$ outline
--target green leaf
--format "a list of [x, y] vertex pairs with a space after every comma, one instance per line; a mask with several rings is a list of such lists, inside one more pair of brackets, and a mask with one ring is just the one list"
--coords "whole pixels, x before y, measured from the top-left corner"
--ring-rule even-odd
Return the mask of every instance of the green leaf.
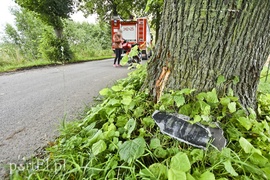
[[191, 158], [191, 162], [192, 164], [198, 161], [202, 161], [204, 157], [204, 151], [201, 149], [194, 149], [190, 152]]
[[186, 173], [181, 171], [177, 171], [173, 169], [169, 169], [168, 172], [168, 180], [186, 180], [187, 178], [186, 177]]
[[232, 100], [228, 97], [223, 97], [225, 98], [220, 98], [220, 103], [224, 106], [228, 106], [228, 105], [231, 101]]
[[203, 92], [202, 92], [198, 94], [197, 93], [196, 98], [201, 101], [202, 101], [207, 97], [207, 93]]
[[125, 161], [126, 162], [130, 164], [133, 161], [143, 155], [146, 147], [146, 143], [144, 139], [141, 137], [135, 138], [137, 139], [127, 141], [120, 145], [119, 150], [120, 159]]
[[92, 151], [94, 155], [97, 155], [102, 152], [106, 150], [107, 147], [105, 142], [102, 140], [97, 141], [99, 142], [94, 143], [92, 147]]
[[237, 76], [235, 76], [233, 80], [233, 84], [236, 85], [239, 81], [239, 77]]
[[214, 89], [210, 92], [207, 92], [206, 101], [209, 103], [218, 103], [219, 101], [217, 95], [216, 89]]
[[223, 163], [227, 172], [234, 176], [238, 176], [238, 174], [234, 169], [231, 164], [231, 162], [232, 161], [228, 160], [224, 162]]
[[117, 116], [116, 126], [119, 127], [124, 127], [127, 123], [128, 122], [127, 117], [123, 116], [119, 116], [118, 118]]
[[262, 168], [262, 169], [269, 180], [270, 178], [270, 167], [264, 167], [266, 168]]
[[152, 138], [150, 142], [150, 147], [151, 149], [155, 149], [159, 147], [161, 147], [160, 140], [157, 138]]
[[208, 171], [204, 172], [200, 177], [199, 180], [215, 180], [215, 178], [214, 174]]
[[113, 85], [111, 89], [116, 92], [122, 91], [123, 90], [123, 86], [121, 85], [115, 85], [114, 87]]
[[162, 104], [166, 106], [170, 106], [174, 104], [174, 100], [171, 95], [172, 94], [163, 94], [161, 97], [160, 102], [162, 102]]
[[250, 120], [248, 118], [244, 117], [241, 117], [237, 118], [237, 120], [245, 129], [250, 130], [250, 129], [252, 126], [252, 122], [250, 122]]
[[136, 103], [133, 99], [133, 101], [131, 101], [129, 105], [126, 107], [130, 110], [134, 110], [135, 105], [136, 107]]
[[110, 91], [110, 89], [109, 88], [105, 88], [103, 89], [98, 93], [103, 96], [108, 96]]
[[180, 89], [182, 90], [178, 93], [182, 94], [189, 95], [196, 90], [194, 89]]
[[256, 122], [257, 118], [257, 115], [255, 111], [253, 110], [255, 109], [249, 108], [248, 107], [249, 115], [249, 119], [251, 120], [255, 120]]
[[203, 101], [199, 101], [201, 111], [202, 115], [209, 115], [211, 110], [211, 106], [206, 103]]
[[174, 100], [177, 106], [178, 107], [179, 107], [185, 104], [185, 99], [183, 95], [179, 96], [174, 96]]
[[87, 132], [86, 133], [93, 129], [94, 129], [95, 125], [96, 127], [96, 122], [94, 122], [89, 125], [83, 128], [83, 131]]
[[154, 155], [158, 158], [165, 158], [167, 155], [167, 151], [162, 148], [163, 147], [159, 147], [154, 150]]
[[226, 147], [222, 149], [221, 154], [220, 154], [223, 159], [230, 159], [231, 157], [231, 149], [230, 148], [226, 148]]
[[105, 111], [106, 111], [107, 115], [108, 116], [109, 116], [114, 113], [115, 113], [116, 109], [116, 107], [107, 107]]
[[156, 179], [165, 179], [169, 178], [167, 176], [167, 167], [164, 165], [160, 163], [155, 163], [149, 166], [149, 170], [152, 172]]
[[239, 98], [234, 96], [231, 96], [229, 97], [231, 101], [236, 102], [240, 99]]
[[142, 116], [145, 110], [143, 107], [137, 107], [134, 112], [135, 119], [136, 118], [138, 118]]
[[206, 122], [209, 122], [211, 119], [209, 116], [205, 115], [201, 115], [202, 120]]
[[129, 119], [129, 120], [126, 124], [124, 128], [128, 131], [127, 134], [127, 138], [130, 138], [131, 133], [133, 132], [136, 126], [136, 121], [132, 118], [133, 119]]
[[155, 179], [156, 178], [152, 172], [147, 168], [143, 169], [141, 169], [138, 176], [142, 178], [140, 179]]
[[128, 96], [132, 97], [135, 93], [135, 91], [133, 90], [131, 90], [127, 88], [128, 89], [124, 89], [126, 90], [121, 93], [123, 96], [123, 97]]
[[180, 152], [178, 153], [174, 156], [171, 159], [170, 168], [176, 171], [180, 171], [185, 172], [189, 171], [191, 169], [191, 165], [187, 155], [185, 154], [187, 153]]
[[236, 103], [234, 102], [232, 102], [228, 104], [229, 112], [232, 113], [236, 112]]
[[233, 97], [234, 95], [234, 91], [230, 88], [228, 91], [228, 96], [229, 96]]
[[143, 118], [142, 123], [146, 128], [148, 127], [153, 128], [155, 124], [155, 120], [154, 122], [153, 118], [149, 117], [145, 117], [147, 118]]
[[189, 116], [192, 112], [193, 111], [192, 106], [191, 104], [186, 104], [182, 106], [179, 111], [179, 114], [183, 114]]
[[112, 124], [114, 123], [110, 124], [105, 132], [103, 133], [105, 138], [108, 139], [113, 138], [114, 137], [116, 132], [116, 128], [114, 124]]
[[119, 100], [114, 98], [110, 98], [109, 103], [108, 101], [108, 105], [117, 106], [119, 106], [120, 102]]
[[127, 105], [131, 105], [129, 104], [133, 101], [132, 100], [131, 96], [124, 96], [121, 102], [123, 104], [129, 106]]
[[[117, 137], [113, 137], [113, 139], [112, 139], [110, 144], [109, 145], [108, 149], [109, 151], [113, 151], [118, 148], [117, 147], [116, 145], [119, 143], [119, 139]], [[114, 133], [117, 134], [118, 133], [118, 137], [119, 136], [119, 132], [117, 132]]]
[[224, 76], [223, 75], [219, 75], [221, 76], [218, 76], [217, 83], [217, 85], [219, 85], [225, 82], [226, 80]]
[[128, 60], [128, 55], [126, 53], [122, 58], [120, 62], [120, 66], [121, 65], [123, 66], [127, 64]]
[[264, 166], [268, 163], [268, 159], [265, 157], [261, 155], [256, 152], [252, 154], [250, 158], [250, 159], [252, 163], [257, 165], [261, 167], [266, 167]]
[[261, 123], [263, 128], [268, 132], [270, 131], [270, 128], [268, 122], [264, 120], [265, 121], [261, 121], [263, 122]]
[[129, 57], [133, 57], [138, 55], [138, 45], [135, 45], [135, 46], [131, 48], [131, 50], [129, 54]]
[[239, 140], [240, 145], [245, 152], [246, 153], [251, 153], [252, 152], [254, 148], [251, 143], [247, 140], [245, 138], [241, 137]]
[[144, 128], [140, 128], [139, 131], [139, 135], [140, 137], [144, 137], [146, 134], [146, 132]]
[[197, 180], [189, 173], [185, 174], [187, 175], [187, 180]]
[[93, 143], [94, 143], [101, 139], [103, 135], [102, 131], [97, 129], [92, 129], [90, 130], [91, 134], [91, 136], [90, 134], [86, 142], [82, 147], [83, 148], [88, 147], [93, 145]]
[[192, 123], [196, 123], [201, 121], [201, 119], [202, 119], [200, 115], [195, 115], [193, 119]]

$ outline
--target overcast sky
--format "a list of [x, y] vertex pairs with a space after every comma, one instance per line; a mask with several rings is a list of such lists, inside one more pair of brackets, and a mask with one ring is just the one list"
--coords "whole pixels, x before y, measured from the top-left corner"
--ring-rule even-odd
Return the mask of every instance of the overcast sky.
[[11, 14], [10, 12], [10, 8], [13, 6], [15, 6], [15, 3], [11, 0], [0, 0], [0, 18], [1, 16], [0, 21], [1, 29], [6, 23], [10, 23], [13, 22], [14, 18]]
[[[14, 17], [15, 16], [11, 15], [10, 10], [12, 7], [16, 7], [14, 0], [0, 0], [0, 36], [3, 33], [4, 27], [6, 23], [8, 23], [13, 24], [14, 20]], [[96, 16], [92, 16], [86, 19], [83, 17], [83, 13], [81, 12], [80, 12], [73, 15], [72, 18], [75, 21], [80, 21], [78, 22], [86, 21], [90, 23], [95, 23], [96, 19]]]

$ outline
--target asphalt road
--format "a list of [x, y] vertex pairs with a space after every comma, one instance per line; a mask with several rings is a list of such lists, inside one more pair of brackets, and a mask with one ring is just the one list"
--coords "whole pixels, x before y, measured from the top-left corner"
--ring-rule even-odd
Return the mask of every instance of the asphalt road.
[[[0, 75], [0, 166], [4, 164], [17, 163], [22, 161], [23, 157], [29, 157], [33, 155], [34, 151], [44, 146], [58, 135], [58, 129], [64, 118], [71, 120], [77, 117], [79, 113], [83, 111], [86, 105], [92, 102], [93, 97], [97, 96], [99, 91], [103, 88], [111, 85], [119, 79], [126, 77], [129, 70], [125, 67], [120, 67], [114, 68], [112, 65], [112, 60], [99, 61], [52, 67], [23, 71], [5, 74]], [[1, 169], [2, 173], [4, 168]], [[1, 180], [1, 171], [0, 178]]]

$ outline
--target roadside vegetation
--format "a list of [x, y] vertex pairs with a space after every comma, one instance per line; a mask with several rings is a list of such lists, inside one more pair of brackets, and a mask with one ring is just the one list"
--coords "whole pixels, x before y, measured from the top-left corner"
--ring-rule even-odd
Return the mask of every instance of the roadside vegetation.
[[270, 57], [269, 55], [268, 61], [268, 65], [267, 65], [268, 67], [265, 66], [262, 72], [261, 73], [261, 77], [259, 87], [259, 91], [266, 93], [269, 93], [270, 95], [270, 79], [269, 75], [270, 71]]
[[[11, 179], [105, 179], [186, 179], [190, 180], [197, 179], [203, 180], [226, 179], [270, 179], [270, 151], [269, 147], [270, 133], [270, 96], [264, 85], [260, 86], [258, 93], [258, 115], [255, 110], [249, 109], [249, 116], [241, 107], [237, 98], [231, 93], [218, 98], [215, 89], [209, 92], [204, 92], [194, 96], [194, 90], [184, 89], [163, 94], [159, 103], [154, 104], [147, 89], [140, 91], [146, 75], [146, 69], [142, 66], [130, 74], [128, 78], [118, 81], [113, 87], [100, 90], [100, 103], [90, 109], [82, 120], [68, 123], [63, 122], [60, 137], [49, 145], [43, 155], [35, 157], [20, 165], [14, 165], [11, 169]], [[195, 121], [209, 126], [214, 122], [218, 122], [224, 131], [228, 144], [221, 152], [209, 146], [206, 150], [196, 148], [181, 142], [161, 133], [151, 116], [155, 110], [180, 113], [190, 116]], [[261, 73], [264, 77], [267, 68]]]
[[[3, 72], [15, 70], [23, 68], [28, 68], [47, 65], [70, 63], [93, 60], [111, 58], [113, 54], [111, 48], [110, 27], [106, 24], [90, 24], [86, 22], [80, 23], [69, 20], [65, 20], [65, 29], [63, 34], [65, 41], [58, 41], [54, 33], [53, 28], [43, 23], [40, 19], [35, 17], [33, 12], [23, 9], [21, 10], [13, 10], [13, 14], [15, 15], [16, 19], [15, 27], [9, 24], [6, 25], [5, 29], [5, 33], [0, 44], [0, 72]], [[68, 47], [68, 50], [64, 49]]]
[[[163, 16], [165, 24], [161, 31], [158, 43], [156, 48], [157, 52], [151, 60], [157, 64], [148, 64], [148, 74], [145, 66], [140, 66], [125, 79], [119, 81], [113, 86], [100, 91], [99, 103], [91, 108], [81, 120], [68, 123], [64, 121], [60, 130], [60, 135], [54, 142], [50, 142], [43, 152], [21, 164], [13, 164], [9, 167], [10, 173], [10, 179], [21, 180], [28, 179], [32, 180], [41, 179], [68, 179], [72, 180], [95, 179], [132, 179], [207, 180], [216, 180], [235, 179], [245, 180], [270, 179], [270, 97], [268, 72], [266, 67], [261, 74], [261, 80], [258, 91], [256, 87], [259, 80], [259, 73], [263, 58], [259, 58], [258, 66], [253, 65], [254, 56], [247, 56], [246, 49], [238, 49], [239, 60], [247, 65], [237, 69], [231, 66], [224, 66], [223, 72], [237, 72], [231, 70], [237, 70], [240, 76], [229, 74], [227, 81], [222, 74], [216, 79], [220, 72], [215, 72], [210, 61], [219, 61], [225, 64], [235, 59], [228, 56], [221, 56], [220, 50], [236, 50], [245, 40], [237, 27], [245, 30], [249, 35], [249, 25], [259, 27], [267, 21], [269, 11], [260, 11], [269, 7], [267, 1], [239, 1], [237, 7], [247, 14], [239, 14], [238, 18], [233, 18], [231, 11], [220, 11], [218, 16], [210, 7], [228, 8], [228, 3], [234, 8], [235, 2], [231, 1], [208, 4], [201, 0], [200, 3], [191, 1], [188, 6], [181, 6], [189, 1], [166, 1]], [[1, 45], [0, 56], [0, 64], [4, 67], [35, 63], [42, 64], [75, 62], [79, 60], [111, 55], [109, 29], [105, 24], [92, 25], [65, 20], [55, 24], [51, 23], [54, 19], [59, 20], [62, 16], [66, 18], [71, 11], [65, 11], [55, 16], [51, 11], [44, 13], [42, 9], [29, 1], [17, 0], [29, 10], [14, 11], [16, 18], [16, 28], [7, 24], [5, 40]], [[228, 142], [221, 152], [209, 145], [205, 150], [190, 146], [161, 133], [151, 116], [155, 110], [180, 113], [190, 117], [192, 123], [200, 123], [206, 126], [212, 126], [214, 122], [218, 122]], [[186, 71], [185, 76], [198, 71], [204, 70], [211, 75], [211, 79], [198, 79], [197, 89], [181, 89], [177, 87], [165, 88], [167, 84], [174, 84], [180, 73]], [[260, 39], [264, 36], [262, 28], [254, 28], [252, 41], [257, 42], [250, 50], [250, 55], [263, 56], [268, 53], [268, 38], [262, 46]], [[184, 59], [190, 55], [193, 59], [188, 59], [177, 62], [170, 57], [170, 46], [177, 44], [169, 41], [167, 47], [162, 40], [169, 40], [181, 39], [188, 46], [178, 47], [182, 50], [193, 48], [195, 50], [180, 54]], [[198, 52], [196, 44], [208, 47], [208, 33], [212, 33], [214, 48], [210, 48], [206, 55], [211, 58], [204, 58], [205, 69], [202, 69], [197, 58], [193, 52]], [[181, 20], [190, 20], [199, 26], [183, 26], [185, 33], [178, 33], [178, 28], [171, 28], [174, 17], [181, 17], [179, 13], [185, 13], [189, 16], [182, 16]], [[239, 93], [240, 98], [247, 96], [256, 109], [242, 108], [239, 98], [233, 92]], [[84, 6], [91, 8], [90, 12], [94, 12], [96, 8], [107, 11], [104, 5], [98, 1], [89, 1]], [[152, 91], [146, 88], [147, 80], [151, 85], [155, 84], [158, 96], [158, 102], [154, 104]], [[201, 92], [206, 80], [210, 82], [217, 88], [207, 92]], [[233, 42], [218, 44], [221, 37], [227, 40], [229, 31], [234, 34]], [[117, 10], [122, 9], [118, 1], [112, 1], [109, 7], [117, 14]], [[160, 2], [147, 0], [148, 5], [155, 4], [155, 9], [160, 10]], [[223, 28], [225, 35], [217, 34], [214, 27]], [[236, 89], [244, 90], [251, 87], [251, 93], [241, 94]], [[189, 83], [190, 78], [178, 79], [182, 84]], [[33, 13], [38, 13], [43, 21], [37, 18], [33, 18]], [[258, 18], [254, 12], [261, 12], [262, 18]], [[226, 95], [216, 91], [226, 89]], [[71, 10], [69, 4], [63, 4], [68, 6], [62, 10]], [[170, 74], [174, 75], [170, 82], [167, 81]], [[196, 34], [190, 39], [186, 34]], [[251, 70], [244, 73], [239, 73], [246, 69]], [[207, 4], [207, 14], [203, 6]], [[202, 21], [204, 16], [208, 16], [206, 21]], [[218, 21], [213, 17], [223, 17]], [[206, 27], [204, 36], [201, 30]], [[169, 61], [174, 60], [173, 68]], [[176, 33], [180, 38], [173, 38]], [[252, 81], [245, 83], [245, 78]], [[256, 44], [264, 48], [256, 48]], [[175, 11], [176, 7], [183, 10]], [[232, 86], [239, 84], [246, 86]], [[209, 26], [203, 26], [207, 22]], [[232, 90], [227, 87], [236, 88]]]

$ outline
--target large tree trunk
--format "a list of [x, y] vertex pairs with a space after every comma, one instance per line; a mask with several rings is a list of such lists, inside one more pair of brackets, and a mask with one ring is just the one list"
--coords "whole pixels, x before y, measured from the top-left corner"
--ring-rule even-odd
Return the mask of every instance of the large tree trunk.
[[[256, 108], [256, 92], [259, 81], [260, 73], [270, 51], [270, 0], [215, 0], [165, 0], [158, 41], [156, 45], [155, 52], [148, 65], [148, 76], [144, 86], [149, 88], [153, 94], [156, 100], [158, 100], [162, 92], [170, 89], [195, 88], [198, 92], [211, 90], [215, 87], [220, 94], [226, 92], [231, 88], [240, 99], [240, 101], [244, 107]], [[217, 83], [217, 79], [224, 76], [227, 81], [219, 86]]]
[[156, 17], [155, 26], [156, 30], [155, 41], [157, 41], [159, 36], [159, 32], [161, 19], [161, 15], [159, 11], [158, 13], [158, 8], [156, 12]]

